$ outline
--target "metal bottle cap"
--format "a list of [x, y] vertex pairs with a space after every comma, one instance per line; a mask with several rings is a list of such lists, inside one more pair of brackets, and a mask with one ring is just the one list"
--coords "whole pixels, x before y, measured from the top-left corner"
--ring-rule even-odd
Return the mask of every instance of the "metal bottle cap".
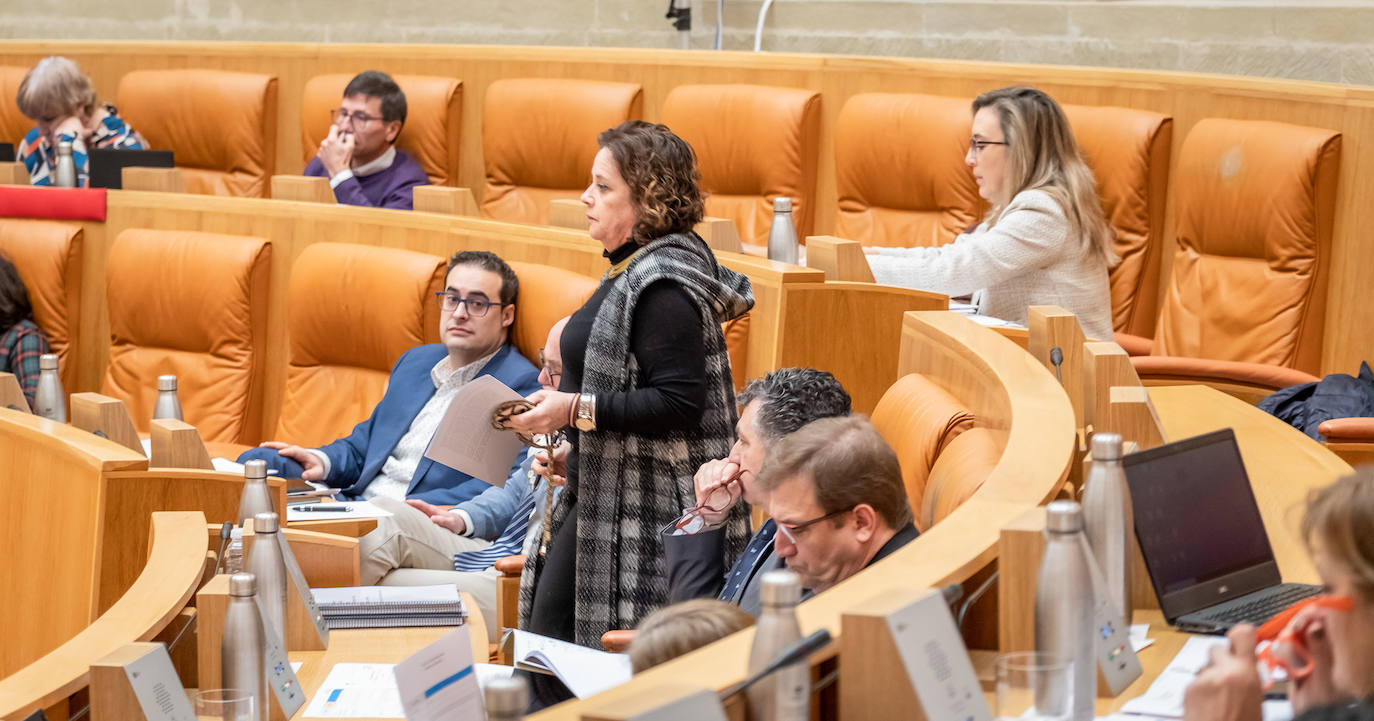
[[58, 150], [60, 154], [64, 151], [70, 152], [74, 146], [73, 141], [69, 140], [59, 140], [58, 145]]
[[242, 572], [231, 575], [230, 580], [230, 595], [233, 597], [250, 597], [256, 595], [257, 580], [254, 574]]
[[792, 208], [792, 199], [789, 197], [778, 197], [774, 199], [773, 206], [775, 212], [791, 212]]
[[501, 717], [522, 716], [528, 708], [528, 689], [526, 681], [522, 677], [514, 676], [513, 677], [494, 679], [487, 683], [483, 689], [486, 712], [493, 717]]
[[1083, 527], [1082, 507], [1078, 502], [1065, 500], [1051, 502], [1047, 507], [1047, 518], [1046, 527], [1048, 531], [1060, 533], [1071, 533], [1081, 531]]
[[1095, 433], [1092, 438], [1091, 447], [1092, 459], [1100, 461], [1119, 461], [1122, 457], [1123, 440], [1121, 434], [1109, 433]]
[[784, 569], [779, 569], [766, 572], [761, 578], [760, 597], [761, 603], [767, 605], [794, 605], [800, 602], [801, 590], [799, 579], [795, 573]]
[[265, 480], [267, 476], [266, 462], [263, 460], [249, 460], [244, 465], [244, 478], [250, 480], [256, 479], [261, 480]]
[[170, 374], [158, 375], [157, 382], [157, 387], [158, 391], [177, 391], [177, 376]]
[[41, 354], [39, 364], [40, 370], [58, 370], [58, 356], [55, 354]]
[[254, 515], [255, 523], [254, 525], [256, 533], [276, 533], [279, 529], [279, 516], [274, 512], [264, 512]]

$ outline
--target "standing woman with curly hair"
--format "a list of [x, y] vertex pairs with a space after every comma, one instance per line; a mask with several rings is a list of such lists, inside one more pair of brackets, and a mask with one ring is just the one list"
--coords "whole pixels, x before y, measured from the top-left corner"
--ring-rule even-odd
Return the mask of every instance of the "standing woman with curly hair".
[[[561, 338], [564, 369], [559, 389], [529, 396], [536, 407], [512, 419], [508, 427], [524, 432], [548, 433], [570, 425], [572, 446], [566, 461], [567, 486], [554, 515], [552, 540], [543, 559], [531, 553], [522, 579], [521, 626], [534, 632], [595, 647], [605, 630], [633, 628], [643, 617], [668, 601], [668, 581], [657, 532], [695, 502], [693, 477], [700, 464], [729, 454], [736, 417], [730, 368], [720, 324], [745, 313], [754, 303], [748, 278], [719, 266], [710, 248], [692, 231], [705, 212], [694, 150], [664, 126], [633, 120], [599, 134], [591, 184], [582, 196], [592, 237], [602, 242], [610, 265], [594, 295], [572, 316]], [[728, 550], [738, 554], [748, 539], [748, 522], [739, 508], [728, 525]]]
[[1044, 92], [1029, 87], [1011, 87], [985, 93], [974, 100], [971, 136], [966, 158], [982, 196], [992, 207], [983, 223], [945, 246], [909, 248], [865, 248], [876, 282], [960, 296], [972, 293], [980, 314], [1026, 324], [1028, 305], [1058, 305], [1075, 314], [1089, 339], [1113, 339], [1108, 271], [1117, 261], [1113, 232], [1103, 214], [1092, 172], [1083, 161], [1066, 117], [1058, 104]]

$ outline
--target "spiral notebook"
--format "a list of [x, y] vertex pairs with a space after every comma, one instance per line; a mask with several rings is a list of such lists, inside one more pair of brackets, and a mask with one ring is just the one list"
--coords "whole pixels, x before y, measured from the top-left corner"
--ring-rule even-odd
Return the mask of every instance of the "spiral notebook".
[[312, 593], [319, 608], [330, 628], [355, 628], [463, 625], [468, 615], [456, 586], [447, 584], [428, 586], [372, 586], [325, 588], [312, 589]]

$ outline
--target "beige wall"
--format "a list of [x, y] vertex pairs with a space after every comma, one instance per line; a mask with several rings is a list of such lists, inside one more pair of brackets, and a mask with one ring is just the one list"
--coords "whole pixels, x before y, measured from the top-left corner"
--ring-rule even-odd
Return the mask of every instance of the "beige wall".
[[[937, 0], [776, 0], [765, 25], [765, 50], [879, 55], [1125, 67], [1266, 76], [1374, 85], [1374, 0], [1099, 0], [942, 2]], [[380, 3], [351, 0], [133, 0], [125, 4], [98, 0], [0, 0], [0, 38], [90, 38], [144, 40], [231, 40], [613, 46], [678, 48], [681, 40], [663, 17], [668, 0], [390, 0]], [[724, 46], [728, 49], [750, 49], [761, 0], [726, 0]], [[716, 18], [716, 0], [694, 0], [693, 48], [711, 48]], [[380, 7], [390, 8], [390, 17], [378, 17]]]

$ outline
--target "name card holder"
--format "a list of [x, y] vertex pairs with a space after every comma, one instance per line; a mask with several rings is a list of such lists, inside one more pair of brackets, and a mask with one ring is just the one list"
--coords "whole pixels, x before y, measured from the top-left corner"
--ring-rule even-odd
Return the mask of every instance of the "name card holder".
[[[284, 532], [280, 532], [275, 535], [281, 546], [288, 582], [285, 639], [288, 652], [325, 650], [328, 646], [328, 627], [314, 601], [313, 596]], [[257, 541], [255, 534], [245, 528], [242, 538], [244, 552], [245, 568]]]
[[330, 204], [338, 204], [328, 179], [314, 176], [294, 175], [272, 175], [270, 183], [271, 198], [275, 200], [281, 200]]
[[127, 190], [182, 193], [186, 193], [187, 189], [184, 177], [177, 168], [131, 167], [121, 168], [121, 188]]
[[589, 224], [586, 218], [587, 208], [579, 199], [551, 199], [549, 207], [549, 225], [580, 230], [588, 230]]
[[91, 665], [89, 689], [92, 721], [136, 720], [157, 721], [194, 721], [196, 717], [165, 647], [160, 643], [138, 642], [126, 644]]
[[1169, 441], [1163, 431], [1161, 422], [1146, 388], [1142, 386], [1114, 386], [1109, 389], [1109, 400], [1107, 412], [1102, 429], [1121, 434], [1124, 440], [1136, 442], [1138, 450], [1144, 450], [1160, 446]]
[[121, 400], [95, 393], [72, 393], [69, 398], [71, 425], [112, 441], [142, 454], [144, 450], [131, 416]]
[[1115, 342], [1105, 341], [1093, 341], [1083, 344], [1084, 364], [1084, 425], [1092, 432], [1106, 432], [1119, 433], [1119, 430], [1107, 427], [1110, 407], [1110, 388], [1117, 386], [1142, 386], [1141, 382], [1125, 350]]
[[428, 212], [471, 217], [480, 217], [480, 211], [471, 189], [464, 187], [454, 187], [430, 185], [415, 186], [412, 192], [413, 210], [420, 212]]
[[0, 407], [8, 408], [26, 413], [32, 413], [31, 409], [15, 376], [11, 373], [0, 373]]
[[213, 465], [205, 445], [196, 427], [174, 419], [153, 419], [150, 424], [151, 449], [149, 466], [160, 468], [184, 468], [213, 470]]
[[827, 281], [865, 282], [874, 283], [875, 279], [860, 242], [831, 236], [808, 236], [806, 240], [806, 266], [824, 271]]
[[726, 721], [727, 717], [715, 692], [698, 687], [668, 685], [650, 687], [620, 696], [615, 701], [593, 707], [583, 712], [580, 721]]
[[695, 230], [712, 250], [720, 252], [744, 253], [743, 246], [738, 230], [733, 221], [725, 218], [707, 216], [695, 226]]
[[23, 163], [16, 161], [4, 162], [0, 164], [0, 184], [11, 185], [31, 185], [31, 179], [27, 170]]

